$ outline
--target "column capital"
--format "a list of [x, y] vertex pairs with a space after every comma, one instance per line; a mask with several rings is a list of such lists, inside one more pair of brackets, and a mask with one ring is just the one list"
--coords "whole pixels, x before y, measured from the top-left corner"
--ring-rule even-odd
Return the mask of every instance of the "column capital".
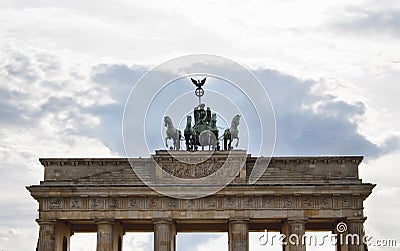
[[229, 221], [230, 224], [247, 224], [249, 223], [249, 219], [247, 218], [230, 218]]
[[349, 223], [364, 223], [367, 218], [368, 217], [347, 217], [346, 220]]
[[98, 218], [100, 219], [96, 219], [93, 221], [97, 224], [111, 224], [115, 223], [115, 220], [113, 219], [102, 219]]
[[55, 225], [57, 222], [57, 220], [53, 219], [36, 219], [36, 222], [40, 225]]
[[152, 224], [173, 224], [174, 222], [175, 221], [171, 218], [153, 218], [152, 222], [154, 223]]
[[285, 220], [289, 223], [306, 223], [308, 221], [308, 217], [289, 217]]

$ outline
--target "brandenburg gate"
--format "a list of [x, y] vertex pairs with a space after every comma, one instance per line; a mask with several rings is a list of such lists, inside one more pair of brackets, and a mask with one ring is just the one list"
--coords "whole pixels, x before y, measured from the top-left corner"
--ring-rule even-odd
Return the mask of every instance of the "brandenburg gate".
[[[143, 158], [53, 158], [39, 159], [44, 168], [44, 178], [39, 185], [32, 185], [27, 188], [39, 204], [39, 229], [38, 251], [70, 251], [70, 236], [76, 232], [97, 232], [97, 251], [121, 251], [125, 232], [154, 232], [154, 251], [175, 251], [175, 238], [178, 232], [228, 232], [229, 251], [249, 251], [249, 231], [277, 231], [288, 237], [282, 246], [285, 251], [306, 251], [306, 243], [287, 242], [292, 235], [302, 239], [306, 231], [329, 231], [340, 236], [356, 236], [361, 240], [364, 234], [363, 224], [366, 218], [363, 213], [363, 202], [370, 194], [375, 185], [362, 182], [357, 171], [363, 157], [357, 156], [261, 157], [249, 155], [245, 150], [233, 149], [232, 140], [236, 138], [236, 148], [239, 142], [238, 129], [240, 114], [235, 115], [229, 128], [220, 137], [217, 125], [217, 115], [202, 103], [204, 80], [192, 80], [199, 103], [193, 111], [194, 123], [192, 127], [192, 116], [188, 115], [184, 133], [173, 127], [172, 119], [168, 116], [164, 117], [166, 132], [165, 142], [168, 149], [167, 139], [175, 141], [169, 150], [156, 150], [152, 156]], [[348, 243], [340, 240], [336, 244], [336, 251], [364, 251], [366, 246], [360, 241]], [[183, 136], [186, 144], [186, 151], [180, 150]], [[178, 195], [184, 192], [191, 196], [171, 196], [164, 191]], [[223, 150], [219, 142], [223, 136]], [[346, 228], [338, 228], [339, 223]], [[257, 179], [252, 178], [255, 172]]]
[[[195, 199], [177, 199], [162, 195], [145, 185], [132, 170], [127, 158], [59, 159], [39, 159], [44, 167], [44, 179], [40, 184], [27, 187], [31, 194], [39, 202], [39, 217], [36, 222], [40, 225], [38, 245], [38, 251], [68, 251], [70, 236], [75, 232], [97, 232], [97, 251], [122, 250], [122, 240], [126, 232], [142, 231], [154, 232], [154, 251], [175, 251], [175, 237], [178, 232], [228, 232], [229, 240], [229, 250], [236, 251], [249, 250], [249, 231], [277, 231], [289, 236], [293, 234], [301, 236], [307, 231], [337, 231], [336, 227], [339, 222], [347, 223], [347, 234], [363, 236], [363, 223], [366, 218], [363, 213], [363, 202], [370, 194], [375, 185], [362, 182], [358, 175], [358, 167], [363, 158], [358, 156], [274, 157], [269, 161], [265, 161], [269, 166], [256, 183], [250, 185], [247, 181], [256, 160], [263, 164], [263, 158], [247, 155], [244, 164], [233, 181], [221, 190], [206, 197]], [[167, 151], [158, 151], [150, 158], [140, 158], [129, 160], [152, 170], [151, 175], [164, 175], [157, 172], [152, 158], [167, 172], [189, 178], [215, 171], [228, 156], [224, 151], [214, 152], [202, 166], [177, 164]], [[336, 250], [365, 250], [362, 243], [352, 245], [339, 243]], [[305, 245], [289, 245], [283, 246], [284, 250], [307, 250]]]

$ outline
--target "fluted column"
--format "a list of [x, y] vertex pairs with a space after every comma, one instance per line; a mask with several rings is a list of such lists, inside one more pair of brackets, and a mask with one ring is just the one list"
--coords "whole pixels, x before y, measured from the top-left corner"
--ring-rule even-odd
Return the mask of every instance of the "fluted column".
[[305, 233], [305, 225], [307, 221], [307, 218], [299, 217], [301, 218], [288, 218], [286, 222], [284, 222], [283, 232], [286, 236], [285, 241], [284, 239], [285, 244], [283, 248], [283, 250], [288, 251], [304, 251], [306, 250], [306, 246], [303, 242], [303, 237]]
[[230, 220], [229, 223], [229, 251], [248, 251], [249, 249], [249, 224], [248, 220]]
[[109, 251], [113, 250], [113, 225], [115, 223], [111, 220], [98, 220], [100, 221], [96, 221], [97, 227], [97, 246], [96, 250], [99, 251]]
[[154, 251], [174, 251], [175, 249], [175, 228], [174, 223], [172, 219], [156, 219], [153, 221], [154, 227]]
[[[345, 238], [348, 233], [347, 230], [347, 224], [346, 224], [342, 222], [337, 222], [339, 223], [336, 223], [335, 227], [332, 232], [332, 233], [336, 235], [336, 251], [348, 251], [348, 247], [345, 242]], [[346, 225], [343, 225], [344, 224]]]
[[363, 242], [364, 234], [364, 229], [363, 224], [366, 218], [364, 217], [359, 217], [357, 218], [348, 218], [347, 221], [347, 231], [346, 242], [348, 246], [348, 251], [365, 251], [365, 247]]
[[56, 220], [47, 220], [37, 219], [36, 221], [40, 227], [39, 231], [38, 250], [39, 251], [54, 251], [55, 249], [55, 232]]
[[115, 222], [113, 226], [113, 251], [120, 251], [122, 250], [123, 236], [125, 233], [122, 222]]

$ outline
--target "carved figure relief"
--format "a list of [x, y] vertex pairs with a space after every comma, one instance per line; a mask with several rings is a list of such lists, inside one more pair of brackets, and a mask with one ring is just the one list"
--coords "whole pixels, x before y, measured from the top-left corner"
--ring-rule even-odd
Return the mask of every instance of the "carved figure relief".
[[92, 209], [97, 209], [101, 208], [101, 200], [97, 198], [90, 198], [89, 201], [89, 208]]
[[62, 205], [62, 201], [61, 198], [53, 198], [52, 200], [51, 198], [50, 204], [50, 208], [53, 209], [61, 209]]
[[151, 208], [157, 208], [158, 204], [158, 199], [151, 197], [149, 198], [148, 207]]
[[345, 208], [347, 208], [351, 207], [351, 202], [349, 198], [343, 198], [342, 202], [342, 206]]
[[118, 200], [115, 198], [111, 198], [113, 199], [110, 199], [109, 203], [109, 207], [112, 209], [114, 209], [118, 208]]
[[167, 205], [169, 208], [173, 208], [173, 209], [177, 208], [177, 200], [176, 200], [172, 198], [168, 198], [167, 201]]
[[138, 203], [137, 198], [131, 198], [130, 200], [129, 198], [128, 207], [131, 208], [136, 208], [138, 207]]
[[313, 206], [312, 199], [310, 198], [304, 198], [302, 201], [302, 206], [305, 208], [311, 208]]
[[332, 206], [332, 199], [329, 197], [323, 197], [321, 200], [321, 208], [331, 208]]
[[283, 202], [285, 203], [283, 203], [285, 208], [290, 208], [294, 206], [293, 198], [289, 197], [284, 197]]
[[191, 209], [195, 208], [196, 203], [195, 200], [191, 199], [189, 200], [187, 200], [186, 203], [186, 207], [187, 209]]
[[205, 177], [211, 175], [217, 171], [222, 167], [222, 163], [209, 163], [206, 162], [202, 163], [193, 165], [189, 164], [185, 164], [181, 163], [177, 164], [163, 163], [162, 165], [162, 169], [169, 174], [175, 176], [175, 177], [191, 179]]
[[268, 197], [263, 197], [263, 203], [264, 207], [268, 208], [272, 208], [274, 207], [274, 203], [272, 198]]
[[73, 209], [80, 209], [82, 208], [82, 204], [80, 199], [76, 198], [72, 198], [70, 201], [70, 208]]
[[216, 205], [215, 198], [207, 197], [205, 200], [205, 206], [209, 208], [214, 208]]
[[248, 208], [253, 206], [253, 198], [251, 197], [246, 197], [248, 198], [244, 198], [244, 207]]

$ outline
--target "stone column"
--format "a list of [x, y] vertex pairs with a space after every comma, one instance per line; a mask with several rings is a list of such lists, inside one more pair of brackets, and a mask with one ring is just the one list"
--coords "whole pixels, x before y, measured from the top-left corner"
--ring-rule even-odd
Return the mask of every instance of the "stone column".
[[364, 229], [363, 224], [366, 219], [365, 217], [359, 217], [355, 218], [347, 218], [347, 228], [346, 243], [348, 247], [348, 251], [365, 251], [366, 249], [363, 242], [364, 234]]
[[348, 251], [348, 247], [345, 242], [345, 237], [347, 234], [347, 224], [343, 226], [343, 222], [340, 222], [336, 223], [334, 230], [331, 232], [336, 235], [336, 251]]
[[154, 251], [174, 251], [175, 249], [175, 228], [174, 223], [172, 219], [155, 219], [153, 220], [154, 228]]
[[122, 222], [115, 222], [113, 226], [113, 251], [121, 251], [122, 249], [123, 236], [125, 233]]
[[298, 218], [288, 218], [286, 222], [285, 221], [283, 227], [282, 231], [284, 235], [285, 233], [286, 238], [284, 240], [285, 244], [283, 248], [284, 251], [304, 251], [306, 250], [306, 246], [303, 242], [303, 237], [305, 234], [305, 225], [307, 221], [307, 217], [302, 217]]
[[69, 222], [62, 221], [58, 221], [56, 224], [55, 229], [55, 251], [69, 251], [70, 249], [70, 238], [72, 234]]
[[229, 223], [229, 251], [248, 251], [249, 249], [249, 224], [248, 220], [238, 220], [234, 219], [236, 220], [230, 220]]
[[49, 220], [37, 219], [36, 221], [40, 227], [39, 231], [38, 250], [39, 251], [54, 251], [55, 249], [55, 232], [56, 220]]
[[98, 220], [97, 222], [96, 220], [97, 228], [97, 246], [96, 250], [99, 251], [109, 251], [113, 250], [113, 226], [114, 222], [111, 220]]

